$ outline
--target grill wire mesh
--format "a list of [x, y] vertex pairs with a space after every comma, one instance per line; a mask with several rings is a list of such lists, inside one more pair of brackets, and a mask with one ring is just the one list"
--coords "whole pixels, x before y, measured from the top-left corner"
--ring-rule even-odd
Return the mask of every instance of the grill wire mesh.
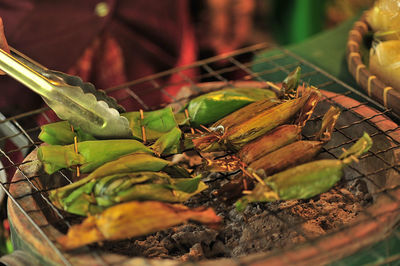
[[[398, 123], [399, 117], [362, 93], [345, 84], [294, 54], [281, 48], [275, 48], [269, 53], [265, 54], [266, 44], [260, 44], [239, 50], [231, 54], [219, 56], [200, 61], [192, 65], [173, 69], [137, 80], [106, 90], [108, 92], [116, 90], [129, 90], [129, 95], [145, 110], [150, 108], [141, 100], [141, 95], [151, 93], [159, 90], [175, 103], [180, 103], [183, 99], [176, 98], [170, 95], [163, 89], [167, 86], [172, 85], [176, 86], [191, 85], [194, 94], [198, 93], [196, 84], [200, 82], [219, 81], [227, 84], [233, 79], [240, 81], [267, 81], [281, 82], [287, 74], [300, 64], [302, 68], [302, 81], [325, 91], [334, 91], [340, 94], [333, 94], [325, 95], [324, 101], [340, 107], [344, 113], [352, 113], [353, 121], [348, 125], [337, 125], [334, 131], [334, 138], [338, 136], [343, 140], [339, 145], [325, 145], [322, 153], [331, 158], [337, 158], [342, 148], [346, 148], [356, 141], [356, 137], [351, 134], [353, 129], [361, 125], [369, 128], [372, 139], [384, 137], [390, 145], [383, 147], [376, 147], [359, 159], [379, 162], [380, 168], [369, 172], [354, 164], [346, 168], [346, 172], [351, 171], [352, 178], [366, 179], [375, 189], [374, 197], [385, 197], [393, 202], [399, 201], [395, 197], [393, 192], [398, 191], [400, 186], [385, 187], [375, 181], [376, 176], [389, 174], [399, 179], [399, 162], [390, 158], [385, 154], [396, 154], [399, 149], [399, 140], [396, 136], [400, 129], [394, 122], [391, 127], [382, 128], [378, 125], [380, 120], [387, 116]], [[48, 199], [46, 193], [49, 188], [43, 188], [36, 182], [37, 176], [32, 177], [25, 175], [25, 179], [21, 181], [2, 182], [2, 186], [9, 198], [23, 214], [31, 224], [31, 228], [37, 232], [65, 264], [70, 264], [70, 254], [66, 254], [57, 248], [54, 236], [50, 234], [48, 228], [54, 224], [36, 218], [36, 210], [31, 210], [22, 203], [25, 199], [32, 196], [38, 198], [46, 204], [41, 204], [41, 211], [50, 209], [56, 213], [56, 223], [66, 228], [70, 227], [69, 219], [56, 209]], [[45, 112], [49, 108], [42, 108], [30, 112], [7, 118], [2, 121], [3, 125], [13, 124], [14, 131], [4, 131], [0, 142], [21, 137], [27, 141], [15, 149], [10, 150], [0, 149], [2, 160], [9, 161], [11, 169], [19, 170], [21, 163], [13, 161], [12, 154], [24, 151], [31, 151], [40, 144], [37, 138], [40, 129], [38, 125], [32, 124], [36, 116]], [[271, 210], [270, 214], [281, 220], [305, 239], [304, 245], [309, 245], [322, 254], [328, 250], [319, 244], [325, 238], [345, 231], [351, 227], [356, 227], [357, 223], [353, 223], [343, 226], [337, 230], [315, 238], [308, 237], [299, 224], [284, 220], [278, 211]], [[399, 253], [385, 257], [370, 246], [368, 253], [372, 260], [381, 264], [392, 262], [399, 258]], [[17, 182], [25, 182], [28, 188], [25, 194], [11, 195], [8, 188]], [[175, 84], [161, 85], [158, 80], [166, 78], [173, 74], [179, 74], [183, 80]], [[281, 248], [257, 257], [256, 261], [262, 261], [270, 257], [282, 254], [288, 248]], [[344, 106], [336, 102], [337, 97], [349, 97], [357, 100], [357, 104], [350, 106]], [[363, 213], [365, 218], [358, 223], [363, 223], [371, 220], [379, 221], [380, 217], [364, 208]], [[368, 116], [361, 115], [356, 111], [367, 105], [373, 107], [378, 111]], [[92, 256], [101, 264], [108, 264], [101, 253], [95, 250], [88, 250], [88, 254]], [[189, 69], [195, 69], [198, 74], [194, 79], [184, 73]], [[314, 115], [310, 121], [321, 121], [321, 115]], [[400, 241], [399, 233], [394, 230], [393, 237]], [[396, 207], [390, 211], [399, 215], [400, 209]], [[3, 174], [9, 167], [2, 167]], [[292, 262], [289, 257], [285, 258], [288, 263]], [[304, 139], [313, 137], [305, 134]], [[380, 213], [383, 217], [387, 213]], [[357, 242], [357, 238], [352, 241]]]

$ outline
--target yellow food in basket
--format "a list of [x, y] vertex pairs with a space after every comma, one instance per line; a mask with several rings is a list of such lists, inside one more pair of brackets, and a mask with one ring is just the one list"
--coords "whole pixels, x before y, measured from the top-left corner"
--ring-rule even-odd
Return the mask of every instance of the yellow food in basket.
[[371, 9], [367, 11], [366, 18], [369, 25], [370, 25], [374, 32], [379, 31], [400, 30], [400, 0], [378, 0]]
[[369, 68], [371, 73], [375, 75], [387, 85], [395, 88], [400, 89], [400, 40], [389, 40], [391, 41], [386, 41], [374, 43], [373, 47], [370, 51]]

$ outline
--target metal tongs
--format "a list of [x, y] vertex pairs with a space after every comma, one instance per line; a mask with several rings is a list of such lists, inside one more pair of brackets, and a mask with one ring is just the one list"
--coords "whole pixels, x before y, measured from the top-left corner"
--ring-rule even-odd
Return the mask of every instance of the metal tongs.
[[[99, 138], [124, 138], [132, 136], [127, 118], [121, 116], [117, 110], [117, 105], [115, 101], [104, 94], [99, 97], [100, 93], [96, 93], [93, 85], [89, 83], [85, 83], [79, 78], [75, 76], [70, 76], [64, 73], [50, 70], [31, 59], [11, 47], [11, 55], [0, 48], [0, 69], [41, 96], [46, 103], [57, 115], [61, 120], [67, 120], [70, 124], [83, 130]], [[89, 90], [94, 93], [85, 93]]]

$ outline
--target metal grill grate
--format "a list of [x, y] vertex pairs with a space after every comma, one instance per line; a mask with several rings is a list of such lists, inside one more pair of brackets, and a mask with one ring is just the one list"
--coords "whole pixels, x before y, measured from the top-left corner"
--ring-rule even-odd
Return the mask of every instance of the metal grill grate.
[[[159, 90], [174, 104], [182, 104], [185, 98], [168, 94], [166, 88], [170, 86], [188, 86], [194, 96], [202, 92], [197, 83], [218, 81], [223, 84], [229, 84], [234, 81], [266, 81], [281, 82], [289, 72], [299, 65], [302, 69], [302, 81], [324, 90], [324, 102], [330, 105], [336, 105], [342, 109], [342, 122], [336, 125], [333, 137], [336, 141], [325, 145], [320, 157], [325, 158], [337, 158], [343, 148], [347, 148], [357, 140], [362, 130], [368, 132], [376, 144], [366, 155], [360, 157], [360, 163], [346, 167], [346, 182], [359, 179], [365, 180], [372, 195], [372, 202], [369, 207], [362, 210], [357, 221], [340, 226], [325, 234], [312, 237], [302, 228], [307, 219], [292, 221], [285, 220], [281, 209], [260, 207], [271, 216], [279, 220], [300, 237], [304, 238], [304, 244], [278, 248], [254, 257], [233, 260], [238, 264], [262, 261], [278, 257], [287, 263], [299, 262], [298, 251], [307, 247], [311, 255], [315, 252], [324, 255], [327, 261], [332, 261], [343, 252], [340, 246], [330, 246], [328, 242], [335, 237], [341, 238], [345, 247], [353, 246], [355, 251], [362, 246], [357, 237], [361, 237], [368, 244], [384, 237], [383, 233], [390, 233], [400, 216], [400, 187], [399, 162], [398, 158], [400, 135], [400, 127], [386, 118], [388, 117], [395, 121], [400, 121], [398, 116], [367, 96], [328, 74], [289, 51], [278, 48], [266, 51], [267, 45], [261, 44], [239, 50], [231, 54], [219, 56], [197, 62], [192, 65], [173, 69], [143, 78], [106, 90], [108, 92], [125, 89], [139, 107], [146, 110], [160, 108], [148, 106], [142, 98], [146, 95]], [[42, 242], [49, 247], [50, 251], [58, 256], [60, 263], [72, 264], [74, 255], [62, 252], [57, 248], [53, 226], [64, 229], [68, 228], [72, 218], [57, 210], [47, 198], [47, 191], [55, 187], [46, 187], [38, 181], [41, 176], [32, 176], [21, 170], [30, 160], [21, 163], [13, 159], [17, 153], [31, 151], [40, 144], [37, 138], [40, 128], [33, 123], [38, 115], [44, 115], [48, 108], [43, 108], [5, 119], [0, 123], [0, 128], [3, 133], [0, 142], [13, 141], [18, 147], [10, 150], [0, 149], [2, 161], [11, 165], [0, 169], [3, 173], [13, 168], [24, 178], [7, 182], [2, 182], [1, 185], [12, 202], [27, 220]], [[87, 254], [100, 264], [111, 264], [110, 259], [97, 250], [89, 249]], [[381, 254], [371, 247], [367, 252], [377, 261], [389, 262], [399, 257], [398, 253], [383, 259]], [[175, 73], [182, 78], [173, 84], [159, 82], [166, 79]], [[340, 185], [332, 189], [345, 200], [351, 196], [342, 191]], [[366, 230], [374, 225], [382, 226], [386, 229], [378, 234]], [[307, 123], [316, 123], [322, 119], [323, 108]], [[39, 208], [31, 207], [27, 203], [31, 197], [40, 202]], [[40, 213], [53, 213], [53, 217], [48, 217], [48, 221], [41, 219]], [[194, 79], [185, 73], [189, 70], [194, 70], [198, 73]], [[302, 206], [305, 201], [292, 202], [291, 208]], [[71, 182], [66, 175], [59, 173], [58, 178], [66, 179], [65, 183]], [[357, 235], [348, 235], [349, 230], [357, 229]], [[304, 138], [313, 138], [311, 133], [305, 131]], [[8, 189], [14, 185], [18, 185], [18, 191]], [[125, 257], [117, 262], [121, 263], [130, 259]], [[396, 240], [400, 240], [399, 233], [394, 233]], [[374, 241], [366, 241], [370, 238], [366, 234], [372, 237]], [[359, 228], [369, 225], [364, 231]], [[378, 210], [372, 208], [379, 203]], [[52, 122], [47, 116], [48, 122]], [[9, 130], [11, 124], [13, 130]]]

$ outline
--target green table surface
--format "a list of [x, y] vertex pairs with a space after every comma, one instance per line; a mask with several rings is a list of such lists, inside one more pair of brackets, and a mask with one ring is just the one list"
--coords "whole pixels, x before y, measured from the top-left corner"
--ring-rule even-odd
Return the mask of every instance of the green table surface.
[[[334, 28], [318, 34], [298, 44], [286, 46], [284, 48], [299, 56], [361, 92], [363, 89], [356, 84], [355, 80], [348, 71], [345, 54], [346, 44], [349, 32], [353, 26], [354, 22], [358, 20], [358, 15]], [[395, 232], [384, 240], [358, 252], [346, 258], [336, 261], [331, 265], [400, 265], [400, 229], [393, 231]], [[266, 52], [263, 56], [267, 54], [272, 54], [275, 52], [272, 50]]]
[[358, 86], [348, 70], [345, 54], [345, 49], [348, 37], [348, 34], [358, 17], [355, 17], [330, 30], [325, 31], [310, 38], [298, 44], [285, 47], [287, 49], [298, 55], [329, 73], [342, 81], [355, 88], [358, 88]]

